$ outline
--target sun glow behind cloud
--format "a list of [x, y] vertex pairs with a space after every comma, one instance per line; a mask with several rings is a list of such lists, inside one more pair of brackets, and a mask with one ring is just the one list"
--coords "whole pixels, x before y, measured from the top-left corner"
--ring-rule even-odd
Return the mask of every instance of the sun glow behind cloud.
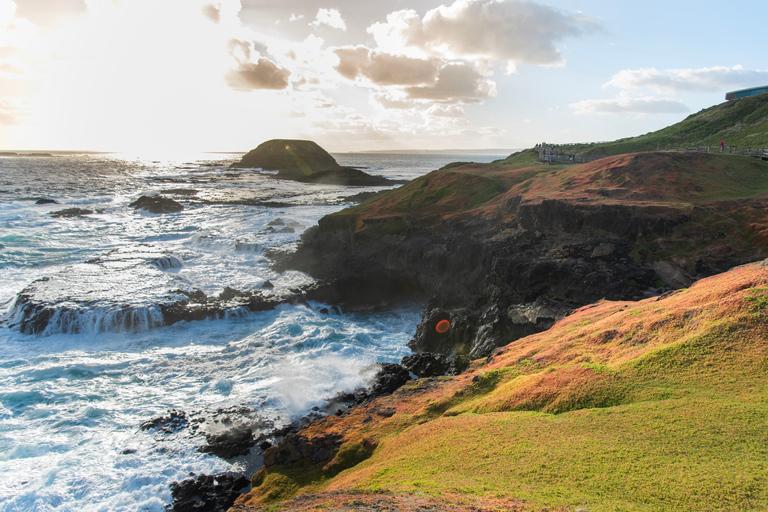
[[[588, 140], [600, 129], [600, 139], [655, 129], [716, 100], [723, 87], [735, 89], [765, 82], [766, 71], [715, 62], [696, 68], [664, 50], [665, 64], [652, 52], [632, 53], [623, 38], [635, 25], [624, 20], [645, 13], [629, 3], [592, 13], [573, 12], [568, 0], [413, 0], [406, 9], [399, 0], [368, 3], [340, 0], [331, 6], [301, 0], [0, 0], [0, 149], [89, 149], [130, 151], [247, 150], [270, 138], [310, 138], [331, 150], [520, 147], [551, 138], [553, 132]], [[647, 45], [646, 32], [639, 32], [636, 39]]]
[[[153, 153], [212, 147], [249, 147], [260, 134], [254, 119], [270, 118], [272, 131], [280, 131], [283, 118], [279, 113], [286, 102], [279, 97], [259, 98], [259, 90], [246, 98], [226, 82], [227, 73], [237, 73], [238, 67], [251, 64], [248, 57], [259, 63], [258, 51], [238, 60], [232, 49], [232, 41], [238, 38], [250, 42], [250, 33], [238, 24], [239, 1], [211, 3], [198, 0], [136, 0], [120, 2], [89, 0], [87, 12], [76, 22], [40, 38], [35, 47], [27, 49], [35, 54], [40, 92], [31, 100], [34, 107], [28, 134], [37, 147], [97, 149]], [[231, 134], [242, 129], [243, 142]]]

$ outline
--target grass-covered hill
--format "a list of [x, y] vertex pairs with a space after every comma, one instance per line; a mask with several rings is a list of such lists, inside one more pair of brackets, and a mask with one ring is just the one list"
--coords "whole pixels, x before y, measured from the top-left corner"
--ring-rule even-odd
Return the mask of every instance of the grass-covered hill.
[[[458, 376], [415, 380], [389, 396], [313, 424], [302, 433], [309, 439], [338, 435], [343, 442], [331, 460], [314, 464], [308, 457], [293, 464], [263, 469], [253, 477], [253, 491], [240, 499], [234, 510], [353, 510], [367, 500], [333, 492], [346, 489], [394, 503], [407, 502], [407, 496], [431, 496], [447, 505], [426, 510], [462, 510], [467, 503], [478, 503], [476, 510], [700, 511], [768, 510], [768, 308], [768, 268], [765, 262], [746, 265], [698, 282], [684, 290], [636, 302], [602, 302], [579, 309], [547, 331], [519, 340], [472, 364], [470, 370]], [[314, 508], [274, 504], [300, 493], [326, 493], [313, 497]], [[418, 508], [363, 508], [359, 510], [423, 510]]]
[[[674, 210], [691, 221], [672, 227], [662, 240], [643, 239], [642, 227], [630, 236], [648, 245], [650, 259], [660, 259], [675, 254], [680, 256], [710, 253], [724, 249], [754, 253], [754, 258], [763, 257], [763, 249], [768, 249], [768, 216], [764, 208], [768, 195], [768, 163], [745, 156], [695, 153], [653, 152], [613, 156], [582, 165], [556, 166], [537, 164], [473, 164], [433, 172], [386, 194], [322, 219], [320, 228], [352, 230], [359, 235], [402, 235], [423, 228], [442, 231], [464, 225], [475, 233], [481, 228], [514, 229], [527, 220], [526, 214], [530, 209], [554, 202], [566, 203], [580, 209], [611, 206], [637, 209], [631, 215], [663, 216]], [[567, 220], [550, 213], [546, 218], [534, 219], [539, 223], [561, 224], [567, 230]]]
[[591, 156], [602, 156], [638, 152], [710, 146], [715, 150], [724, 139], [729, 146], [748, 147], [768, 147], [768, 94], [762, 94], [725, 102], [700, 111], [675, 124], [657, 131], [634, 137], [609, 142], [558, 145], [558, 150], [563, 153], [575, 153]]

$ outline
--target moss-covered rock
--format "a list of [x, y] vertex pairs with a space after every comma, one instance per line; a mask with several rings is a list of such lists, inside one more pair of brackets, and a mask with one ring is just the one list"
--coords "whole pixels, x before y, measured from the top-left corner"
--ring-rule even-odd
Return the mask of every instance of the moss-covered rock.
[[315, 142], [306, 140], [280, 139], [275, 139], [264, 142], [249, 152], [238, 162], [234, 163], [231, 167], [240, 168], [261, 168], [265, 170], [278, 170], [281, 177], [294, 178], [301, 178], [317, 172], [340, 169], [341, 167], [332, 156]]

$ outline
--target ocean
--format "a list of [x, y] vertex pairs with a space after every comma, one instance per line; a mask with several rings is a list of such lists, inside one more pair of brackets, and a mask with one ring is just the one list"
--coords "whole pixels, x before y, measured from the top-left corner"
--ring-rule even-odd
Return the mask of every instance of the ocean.
[[[284, 304], [271, 311], [255, 313], [235, 307], [218, 319], [163, 325], [160, 306], [178, 299], [181, 292], [199, 290], [212, 297], [229, 288], [250, 292], [270, 284], [277, 293], [294, 291], [313, 282], [312, 277], [297, 271], [278, 273], [269, 268], [268, 248], [294, 249], [302, 232], [323, 216], [350, 205], [347, 198], [360, 192], [385, 189], [304, 184], [275, 179], [265, 172], [227, 168], [240, 154], [198, 154], [179, 159], [148, 159], [115, 154], [68, 154], [45, 157], [0, 157], [0, 477], [0, 511], [162, 511], [172, 501], [169, 485], [193, 474], [231, 472], [249, 474], [259, 468], [258, 456], [226, 460], [198, 451], [205, 437], [224, 430], [228, 411], [239, 410], [237, 417], [257, 434], [295, 422], [337, 394], [365, 385], [366, 368], [376, 362], [400, 362], [422, 314], [418, 306], [380, 313], [352, 314], [320, 304]], [[336, 153], [337, 162], [392, 179], [413, 179], [453, 161], [488, 162], [508, 155]], [[32, 297], [53, 312], [44, 330], [34, 335], [21, 332], [20, 296]], [[186, 206], [182, 212], [159, 215], [136, 210], [128, 205], [142, 195], [159, 194], [172, 197]], [[183, 411], [190, 427], [166, 431], [140, 426], [173, 410]], [[56, 213], [77, 208], [91, 212], [70, 216]], [[37, 204], [43, 198], [56, 203]]]

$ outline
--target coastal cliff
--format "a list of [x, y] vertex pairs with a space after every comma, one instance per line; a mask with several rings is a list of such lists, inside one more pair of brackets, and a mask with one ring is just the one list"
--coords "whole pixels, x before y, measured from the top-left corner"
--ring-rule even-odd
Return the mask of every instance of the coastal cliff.
[[322, 280], [306, 297], [340, 305], [348, 311], [386, 308], [410, 301], [426, 303], [421, 324], [409, 346], [422, 357], [473, 359], [466, 371], [409, 380], [390, 395], [368, 398], [345, 412], [319, 419], [264, 452], [265, 466], [252, 477], [252, 491], [238, 499], [231, 511], [298, 510], [541, 510], [574, 511], [756, 509], [768, 506], [765, 461], [768, 438], [761, 426], [766, 410], [768, 283], [768, 244], [768, 164], [754, 158], [701, 154], [651, 153], [615, 156], [579, 166], [505, 165], [462, 165], [436, 171], [391, 192], [325, 218], [304, 236], [299, 251], [280, 260], [279, 266], [303, 269]]
[[638, 301], [604, 301], [578, 309], [545, 332], [529, 336], [494, 351], [489, 358], [477, 360], [461, 376], [414, 379], [388, 396], [377, 398], [340, 415], [323, 418], [264, 454], [267, 459], [285, 453], [285, 462], [267, 465], [252, 477], [252, 491], [238, 499], [231, 511], [244, 512], [291, 510], [470, 510], [474, 510], [639, 511], [758, 510], [768, 506], [766, 461], [768, 436], [764, 428], [768, 350], [768, 269], [766, 260], [698, 281], [690, 288]]
[[[410, 346], [416, 351], [483, 357], [515, 339], [547, 329], [573, 309], [602, 299], [635, 300], [690, 285], [693, 281], [766, 256], [768, 237], [765, 210], [768, 200], [768, 164], [752, 158], [708, 154], [652, 153], [617, 156], [578, 166], [472, 164], [436, 171], [386, 194], [324, 218], [304, 235], [298, 251], [279, 260], [278, 267], [304, 270], [323, 282], [307, 298], [341, 305], [346, 311], [380, 309], [407, 302], [426, 303], [422, 323]], [[447, 318], [453, 327], [444, 335], [434, 332], [435, 323]]]

